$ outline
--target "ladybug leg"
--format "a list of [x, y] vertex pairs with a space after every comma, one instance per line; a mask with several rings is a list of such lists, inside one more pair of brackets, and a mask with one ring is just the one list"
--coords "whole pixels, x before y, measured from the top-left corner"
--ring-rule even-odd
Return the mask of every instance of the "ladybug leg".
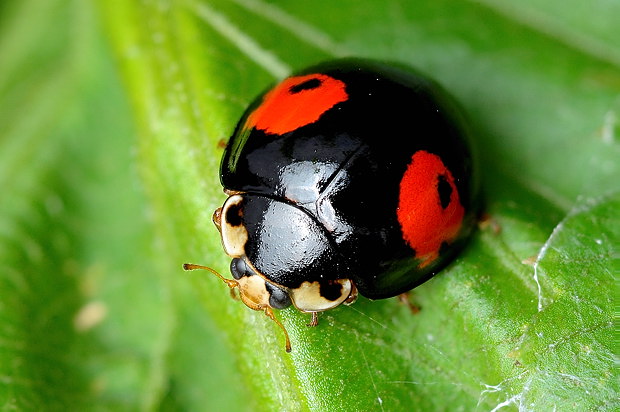
[[351, 280], [351, 291], [348, 297], [343, 303], [348, 306], [349, 305], [354, 304], [358, 297], [358, 291], [354, 283]]
[[484, 213], [479, 217], [478, 224], [479, 228], [482, 230], [490, 229], [494, 235], [499, 235], [502, 229], [500, 224], [489, 214]]
[[307, 326], [312, 327], [314, 327], [318, 325], [318, 312], [311, 312], [312, 315], [310, 323], [307, 324]]
[[402, 304], [406, 305], [413, 314], [416, 314], [420, 312], [420, 307], [414, 303], [411, 302], [410, 298], [410, 294], [409, 292], [405, 292], [397, 296]]

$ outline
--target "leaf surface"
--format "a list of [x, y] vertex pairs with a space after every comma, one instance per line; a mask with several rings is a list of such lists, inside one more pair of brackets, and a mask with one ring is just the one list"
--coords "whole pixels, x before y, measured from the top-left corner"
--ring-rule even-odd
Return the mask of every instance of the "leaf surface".
[[[0, 175], [4, 190], [0, 203], [0, 400], [18, 409], [96, 405], [105, 409], [272, 410], [613, 410], [619, 408], [613, 310], [618, 268], [620, 148], [618, 141], [620, 99], [620, 32], [612, 16], [620, 14], [618, 4], [600, 0], [582, 6], [555, 1], [409, 2], [215, 0], [211, 1], [99, 2], [97, 11], [84, 3], [61, 0], [32, 0], [0, 6]], [[317, 328], [307, 328], [308, 317], [289, 308], [278, 313], [291, 336], [293, 353], [284, 353], [281, 331], [265, 317], [230, 299], [226, 286], [207, 273], [181, 271], [182, 262], [203, 263], [227, 275], [229, 259], [225, 257], [210, 215], [225, 200], [217, 176], [222, 147], [249, 101], [275, 81], [307, 65], [341, 56], [357, 56], [401, 62], [431, 75], [462, 103], [476, 132], [488, 222], [477, 231], [467, 249], [445, 271], [412, 292], [411, 299], [423, 309], [416, 316], [396, 300], [366, 300], [322, 314]], [[111, 61], [109, 44], [120, 72], [124, 92]], [[385, 140], [398, 151], [397, 137]]]

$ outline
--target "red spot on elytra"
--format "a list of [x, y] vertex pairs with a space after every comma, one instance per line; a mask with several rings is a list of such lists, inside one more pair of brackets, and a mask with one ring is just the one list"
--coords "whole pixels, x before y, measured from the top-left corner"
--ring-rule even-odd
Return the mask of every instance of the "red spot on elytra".
[[323, 74], [312, 74], [287, 78], [264, 96], [262, 104], [250, 114], [245, 123], [246, 128], [254, 127], [269, 134], [283, 134], [317, 121], [321, 115], [335, 105], [348, 99], [344, 82]]
[[445, 242], [449, 243], [455, 239], [459, 233], [464, 215], [464, 209], [460, 202], [460, 198], [451, 173], [446, 167], [439, 156], [425, 151], [418, 151], [412, 156], [412, 160], [404, 174], [400, 183], [399, 202], [397, 212], [397, 217], [401, 227], [404, 239], [411, 248], [415, 250], [416, 256], [420, 261], [419, 266], [423, 268], [438, 258], [441, 245]]

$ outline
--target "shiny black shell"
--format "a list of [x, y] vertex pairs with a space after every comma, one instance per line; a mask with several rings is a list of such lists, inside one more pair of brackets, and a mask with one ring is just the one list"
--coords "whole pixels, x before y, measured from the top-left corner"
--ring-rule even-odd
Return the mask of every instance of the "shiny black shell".
[[[456, 105], [434, 82], [407, 68], [363, 60], [338, 60], [306, 69], [260, 96], [248, 109], [240, 121], [224, 152], [221, 165], [221, 183], [227, 191], [245, 193], [244, 204], [236, 217], [249, 233], [245, 249], [248, 260], [272, 283], [292, 290], [304, 282], [322, 282], [321, 295], [329, 294], [330, 280], [351, 278], [362, 295], [373, 299], [391, 297], [409, 290], [427, 280], [448, 263], [462, 247], [474, 224], [478, 203], [478, 183], [468, 130]], [[429, 227], [449, 226], [449, 237], [442, 233], [427, 245], [422, 238], [416, 224]], [[419, 209], [406, 198], [410, 195], [434, 204]], [[432, 221], [444, 219], [447, 210], [458, 210], [450, 213], [451, 224]], [[404, 223], [409, 213], [417, 224]], [[416, 155], [427, 162], [414, 162]]]

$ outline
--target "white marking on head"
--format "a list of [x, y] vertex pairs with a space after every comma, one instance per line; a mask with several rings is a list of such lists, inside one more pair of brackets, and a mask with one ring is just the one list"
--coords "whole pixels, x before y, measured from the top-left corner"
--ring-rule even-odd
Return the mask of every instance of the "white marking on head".
[[266, 288], [266, 281], [261, 276], [255, 275], [244, 276], [237, 280], [238, 284], [240, 298], [243, 302], [245, 304], [252, 309], [256, 310], [260, 310], [270, 306], [269, 301], [270, 295]]

